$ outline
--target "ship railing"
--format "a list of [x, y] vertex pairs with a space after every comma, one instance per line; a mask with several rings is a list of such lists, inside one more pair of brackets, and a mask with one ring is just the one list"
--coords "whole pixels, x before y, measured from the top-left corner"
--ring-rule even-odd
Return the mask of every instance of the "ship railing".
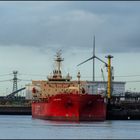
[[71, 80], [73, 78], [70, 76], [66, 76], [60, 77], [48, 76], [47, 75], [47, 79], [51, 80], [52, 79], [60, 79]]

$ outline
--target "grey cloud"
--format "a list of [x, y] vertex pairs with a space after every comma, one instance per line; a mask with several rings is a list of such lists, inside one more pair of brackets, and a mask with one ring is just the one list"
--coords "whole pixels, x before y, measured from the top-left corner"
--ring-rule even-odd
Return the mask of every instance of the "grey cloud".
[[[6, 3], [2, 2], [0, 6], [0, 45], [12, 45], [29, 46], [42, 47], [41, 51], [42, 50], [49, 49], [55, 50], [59, 48], [66, 51], [68, 50], [78, 48], [76, 49], [92, 50], [93, 40], [93, 35], [96, 34], [96, 41], [97, 51], [104, 52], [116, 52], [134, 50], [134, 51], [138, 50], [140, 42], [139, 39], [139, 34], [136, 32], [140, 32], [139, 26], [140, 20], [139, 15], [140, 11], [139, 6], [140, 3], [136, 2], [93, 2], [95, 1], [87, 2], [85, 1], [81, 2], [77, 1], [73, 2], [47, 2], [12, 2]], [[135, 49], [131, 47], [135, 45]]]

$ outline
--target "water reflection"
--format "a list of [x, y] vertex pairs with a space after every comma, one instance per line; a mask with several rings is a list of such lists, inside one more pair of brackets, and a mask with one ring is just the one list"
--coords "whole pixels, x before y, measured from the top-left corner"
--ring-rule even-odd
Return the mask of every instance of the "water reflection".
[[10, 139], [8, 138], [17, 139], [46, 139], [68, 139], [66, 138], [75, 139], [94, 139], [92, 138], [99, 139], [131, 139], [135, 139], [140, 137], [140, 121], [134, 121], [130, 120], [126, 121], [104, 121], [100, 122], [96, 121], [92, 122], [77, 122], [57, 121], [52, 121], [46, 120], [34, 119], [33, 120], [31, 116], [8, 116], [0, 115], [0, 138], [3, 139]]

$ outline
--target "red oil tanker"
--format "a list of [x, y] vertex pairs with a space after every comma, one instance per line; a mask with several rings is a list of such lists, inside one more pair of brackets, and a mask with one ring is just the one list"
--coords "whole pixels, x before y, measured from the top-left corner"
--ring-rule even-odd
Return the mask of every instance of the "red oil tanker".
[[32, 117], [35, 118], [46, 119], [51, 120], [72, 121], [102, 121], [106, 119], [106, 99], [104, 95], [102, 94], [94, 93], [90, 93], [88, 89], [89, 89], [89, 85], [88, 85], [87, 81], [81, 81], [80, 78], [80, 72], [78, 72], [77, 76], [78, 80], [72, 81], [72, 78], [68, 73], [67, 76], [63, 77], [61, 71], [61, 63], [64, 59], [61, 58], [61, 53], [59, 50], [56, 55], [55, 61], [56, 63], [56, 67], [52, 75], [48, 76], [48, 80], [44, 81], [32, 81], [32, 87], [33, 85], [32, 92], [33, 97], [32, 106]]

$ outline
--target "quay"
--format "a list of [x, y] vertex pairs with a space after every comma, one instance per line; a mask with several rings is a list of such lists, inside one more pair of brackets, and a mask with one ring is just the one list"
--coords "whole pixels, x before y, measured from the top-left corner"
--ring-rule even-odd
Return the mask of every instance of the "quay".
[[[122, 96], [113, 97], [113, 95], [110, 103], [111, 104], [107, 104], [107, 120], [140, 120], [140, 92], [139, 94], [131, 93], [125, 93], [125, 96], [121, 97]], [[123, 98], [123, 100], [120, 99]]]
[[0, 115], [31, 115], [31, 106], [17, 105], [0, 105]]
[[21, 97], [15, 98], [17, 97], [13, 98], [5, 98], [5, 96], [1, 96], [0, 99], [0, 115], [31, 115], [31, 100], [26, 100], [25, 98]]

